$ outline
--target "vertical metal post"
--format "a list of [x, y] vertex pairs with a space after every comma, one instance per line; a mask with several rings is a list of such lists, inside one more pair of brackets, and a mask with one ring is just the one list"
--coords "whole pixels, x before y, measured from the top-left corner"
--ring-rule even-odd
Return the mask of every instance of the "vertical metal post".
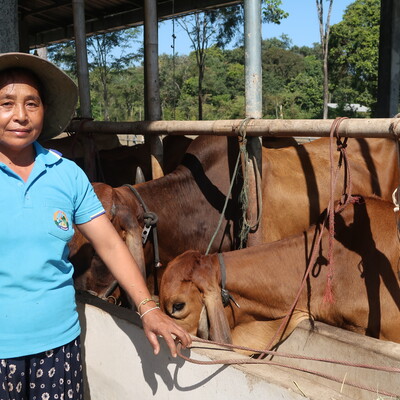
[[398, 22], [400, 18], [400, 2], [396, 0], [381, 0], [381, 14], [380, 29], [379, 52], [378, 79], [377, 108], [375, 117], [380, 118], [389, 118], [394, 116], [398, 113], [399, 99], [400, 69], [400, 25]]
[[[159, 81], [158, 52], [158, 29], [157, 0], [144, 0], [144, 54], [145, 76], [145, 91], [144, 95], [145, 101], [145, 119], [153, 121], [161, 119], [161, 107]], [[160, 136], [145, 137], [145, 141], [150, 144], [151, 156], [152, 174], [154, 179], [162, 175], [163, 155], [162, 141]]]
[[246, 116], [253, 118], [262, 118], [262, 77], [261, 54], [261, 0], [244, 0], [244, 6], [245, 20], [244, 24], [245, 38], [245, 85], [246, 107]]
[[[262, 118], [262, 76], [261, 53], [261, 0], [244, 0], [244, 10], [245, 20], [244, 24], [245, 44], [245, 87], [246, 109], [246, 118]], [[262, 210], [260, 202], [258, 200], [259, 190], [261, 186], [262, 166], [262, 145], [261, 138], [255, 137], [247, 138], [247, 151], [249, 160], [245, 168], [247, 168], [248, 186], [248, 207], [247, 218], [250, 224], [254, 224]], [[248, 245], [254, 245], [262, 242], [262, 227], [260, 218], [259, 224], [250, 231], [247, 242]]]
[[[85, 5], [84, 0], [72, 0], [73, 7], [74, 29], [76, 52], [76, 56], [78, 76], [78, 83], [80, 107], [80, 117], [83, 119], [92, 119], [90, 93], [86, 38]], [[83, 140], [84, 156], [84, 165], [85, 171], [91, 181], [97, 180], [97, 174], [95, 160], [95, 148], [93, 138], [85, 134], [81, 134]]]
[[91, 109], [89, 77], [87, 52], [85, 22], [85, 15], [84, 0], [73, 0], [74, 33], [75, 37], [77, 67], [79, 92], [80, 107], [81, 118], [92, 118]]
[[1, 9], [0, 18], [0, 53], [13, 52], [18, 52], [19, 50], [18, 7], [18, 0], [0, 0], [0, 11]]

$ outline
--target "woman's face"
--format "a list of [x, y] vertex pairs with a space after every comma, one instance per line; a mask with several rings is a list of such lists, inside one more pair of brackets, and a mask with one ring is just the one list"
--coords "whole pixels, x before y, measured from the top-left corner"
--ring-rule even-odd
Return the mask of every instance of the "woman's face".
[[13, 74], [13, 79], [8, 79], [0, 85], [0, 151], [18, 151], [23, 149], [32, 144], [39, 136], [43, 127], [44, 111], [44, 106], [40, 97], [38, 83], [30, 76], [21, 72]]

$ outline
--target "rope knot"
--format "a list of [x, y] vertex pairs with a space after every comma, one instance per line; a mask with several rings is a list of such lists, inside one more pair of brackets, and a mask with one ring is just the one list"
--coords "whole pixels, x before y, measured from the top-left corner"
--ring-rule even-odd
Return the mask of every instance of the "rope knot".
[[[144, 220], [144, 227], [142, 233], [142, 242], [143, 246], [146, 243], [151, 230], [156, 230], [157, 220], [158, 222], [158, 217], [154, 212], [146, 211], [143, 216]], [[158, 261], [159, 260], [156, 260], [156, 265]], [[157, 241], [157, 239], [154, 240]]]
[[340, 138], [337, 138], [337, 150], [340, 151], [343, 149], [346, 149], [347, 145], [347, 138], [342, 142]]
[[145, 212], [143, 216], [146, 227], [154, 226], [157, 224], [158, 220], [158, 215], [153, 212]]

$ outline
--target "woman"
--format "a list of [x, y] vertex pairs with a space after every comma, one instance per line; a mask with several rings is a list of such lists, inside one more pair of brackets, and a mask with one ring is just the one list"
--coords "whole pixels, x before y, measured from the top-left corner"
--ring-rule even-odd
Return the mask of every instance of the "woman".
[[59, 134], [66, 126], [74, 113], [77, 100], [77, 88], [71, 79], [53, 64], [38, 57], [22, 53], [0, 53], [0, 205], [0, 344], [0, 399], [83, 399], [79, 336], [80, 329], [76, 307], [72, 276], [73, 268], [68, 259], [68, 242], [73, 234], [73, 223], [84, 234], [136, 305], [142, 319], [144, 331], [156, 354], [160, 348], [157, 336], [164, 336], [172, 355], [176, 357], [175, 336], [186, 346], [191, 342], [190, 336], [159, 310], [153, 301], [134, 259], [108, 219], [85, 174], [74, 163], [39, 145], [37, 139], [47, 140]]

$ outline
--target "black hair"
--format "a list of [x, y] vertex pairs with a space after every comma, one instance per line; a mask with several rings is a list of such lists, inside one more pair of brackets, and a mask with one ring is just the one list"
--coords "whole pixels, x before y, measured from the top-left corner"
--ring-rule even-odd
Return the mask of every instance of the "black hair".
[[11, 82], [17, 82], [20, 75], [26, 76], [32, 79], [36, 83], [42, 103], [46, 105], [45, 92], [44, 87], [41, 81], [35, 73], [28, 69], [24, 68], [14, 67], [15, 68], [10, 68], [0, 71], [0, 88]]

